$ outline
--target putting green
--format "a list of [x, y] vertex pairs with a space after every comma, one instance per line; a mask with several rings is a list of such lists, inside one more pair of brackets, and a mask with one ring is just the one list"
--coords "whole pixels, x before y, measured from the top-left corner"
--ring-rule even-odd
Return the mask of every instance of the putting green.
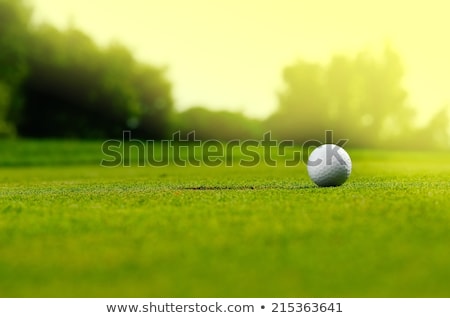
[[[0, 297], [450, 297], [450, 264], [450, 153], [395, 153], [376, 151], [349, 151], [354, 169], [348, 182], [338, 188], [318, 188], [308, 179], [305, 167], [228, 167], [102, 168], [92, 161], [98, 159], [98, 153], [93, 153], [93, 143], [79, 143], [74, 146], [82, 164], [70, 159], [70, 165], [62, 165], [68, 149], [54, 153], [47, 165], [44, 157], [36, 155], [37, 160], [23, 158], [24, 149], [18, 146], [0, 160], [0, 246]], [[36, 143], [29, 141], [25, 148]]]

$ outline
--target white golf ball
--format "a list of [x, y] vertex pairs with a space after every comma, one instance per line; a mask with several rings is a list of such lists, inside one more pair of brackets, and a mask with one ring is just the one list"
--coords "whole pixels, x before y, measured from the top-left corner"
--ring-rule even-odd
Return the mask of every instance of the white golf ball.
[[309, 176], [314, 183], [321, 187], [336, 186], [342, 185], [347, 180], [350, 175], [352, 167], [352, 163], [349, 155], [344, 149], [334, 144], [324, 144], [313, 150], [308, 159], [307, 168]]

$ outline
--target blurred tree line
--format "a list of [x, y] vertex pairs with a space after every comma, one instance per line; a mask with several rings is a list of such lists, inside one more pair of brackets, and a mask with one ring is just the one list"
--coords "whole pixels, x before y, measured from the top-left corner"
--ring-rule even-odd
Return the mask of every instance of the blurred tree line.
[[168, 135], [173, 106], [170, 83], [165, 76], [165, 69], [140, 63], [135, 60], [129, 50], [115, 42], [106, 48], [99, 48], [87, 35], [73, 28], [61, 31], [49, 25], [32, 26], [30, 22], [31, 10], [18, 0], [0, 0], [0, 135], [6, 136], [16, 134], [27, 137], [54, 137], [99, 138], [121, 136], [123, 129], [133, 129], [135, 137], [150, 138], [162, 138]]
[[262, 122], [256, 119], [250, 119], [240, 113], [225, 111], [212, 111], [198, 105], [180, 113], [176, 117], [173, 127], [181, 132], [181, 136], [187, 136], [190, 132], [195, 131], [195, 138], [201, 140], [214, 139], [226, 141], [236, 139], [260, 139], [262, 136]]
[[118, 43], [113, 43], [105, 48], [99, 47], [85, 34], [74, 28], [61, 31], [49, 25], [33, 25], [31, 21], [32, 11], [20, 0], [0, 0], [0, 136], [83, 138], [104, 138], [121, 136], [123, 130], [132, 130], [135, 138], [157, 139], [170, 137], [171, 132], [180, 130], [184, 136], [195, 129], [197, 139], [215, 139], [224, 140], [252, 138], [259, 139], [265, 131], [271, 130], [276, 139], [293, 139], [299, 143], [312, 139], [324, 140], [324, 130], [333, 130], [335, 139], [344, 138], [350, 140], [349, 146], [421, 149], [448, 149], [448, 105], [436, 114], [425, 127], [415, 128], [414, 113], [402, 84], [404, 70], [399, 56], [388, 45], [380, 57], [363, 51], [354, 57], [336, 55], [326, 65], [299, 60], [283, 70], [284, 89], [278, 93], [278, 110], [265, 120], [250, 119], [239, 113], [208, 110], [202, 107], [195, 107], [179, 113], [174, 111], [171, 84], [166, 77], [166, 69], [137, 62], [130, 51]]
[[277, 138], [294, 138], [298, 143], [312, 138], [324, 141], [324, 130], [333, 130], [335, 139], [349, 139], [349, 146], [358, 147], [374, 147], [404, 149], [431, 149], [440, 148], [445, 149], [449, 148], [448, 131], [448, 106], [444, 107], [432, 118], [427, 126], [419, 129], [414, 126], [414, 110], [408, 103], [408, 95], [402, 84], [404, 72], [400, 57], [387, 45], [382, 56], [377, 58], [368, 52], [361, 52], [354, 57], [334, 56], [328, 64], [324, 65], [300, 60], [284, 69], [283, 76], [285, 87], [278, 95], [280, 108], [266, 122], [266, 127], [271, 129]]

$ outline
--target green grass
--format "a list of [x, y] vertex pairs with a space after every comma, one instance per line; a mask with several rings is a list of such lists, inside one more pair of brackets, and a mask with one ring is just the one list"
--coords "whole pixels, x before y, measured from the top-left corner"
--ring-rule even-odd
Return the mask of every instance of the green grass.
[[[394, 153], [379, 151], [350, 151], [355, 169], [349, 181], [338, 188], [318, 188], [309, 181], [304, 165], [292, 168], [262, 166], [253, 168], [227, 167], [100, 168], [99, 143], [14, 141], [1, 143], [0, 168], [0, 297], [450, 297], [450, 153]], [[76, 156], [68, 159], [69, 166], [62, 165], [70, 153]], [[45, 156], [46, 149], [54, 151], [50, 157]]]

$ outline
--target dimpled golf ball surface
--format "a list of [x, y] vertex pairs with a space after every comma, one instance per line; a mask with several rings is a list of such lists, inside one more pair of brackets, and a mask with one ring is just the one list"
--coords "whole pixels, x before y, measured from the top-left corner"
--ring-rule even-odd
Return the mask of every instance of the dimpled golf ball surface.
[[351, 173], [352, 165], [350, 157], [344, 149], [334, 144], [325, 144], [316, 148], [310, 155], [308, 159], [307, 168], [309, 176], [314, 183], [321, 187], [338, 186], [343, 184], [347, 180]]

